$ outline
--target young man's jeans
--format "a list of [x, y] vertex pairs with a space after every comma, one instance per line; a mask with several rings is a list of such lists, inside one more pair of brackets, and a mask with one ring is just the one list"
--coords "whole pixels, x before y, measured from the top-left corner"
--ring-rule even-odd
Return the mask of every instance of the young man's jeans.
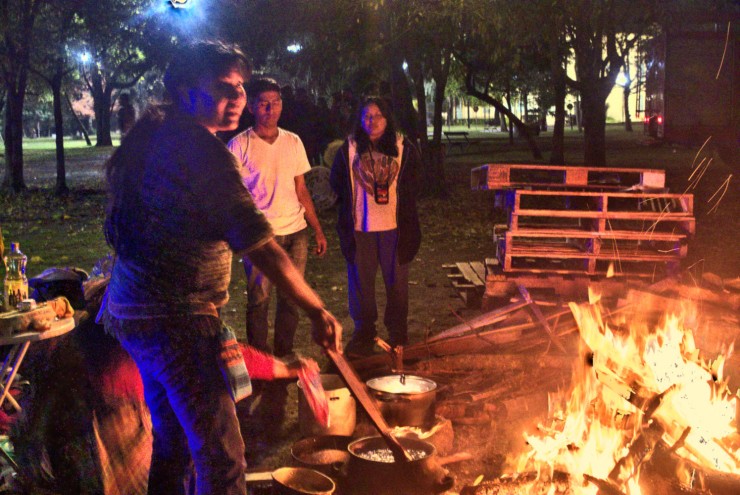
[[[272, 283], [246, 257], [243, 262], [247, 279], [247, 311], [246, 316], [248, 341], [250, 345], [262, 351], [271, 352], [279, 358], [292, 353], [293, 348], [293, 342], [299, 319], [299, 308], [278, 290], [274, 330], [274, 349], [270, 350], [267, 343], [268, 331], [268, 313]], [[308, 228], [298, 232], [283, 236], [276, 236], [275, 240], [287, 253], [300, 273], [304, 273], [307, 260], [308, 244]]]
[[151, 413], [154, 439], [148, 493], [180, 495], [185, 493], [184, 480], [188, 479], [191, 457], [195, 466], [197, 481], [197, 494], [212, 494], [244, 495], [246, 491], [244, 474], [246, 469], [245, 450], [234, 403], [219, 365], [220, 341], [218, 335], [222, 323], [216, 318], [209, 316], [183, 316], [179, 317], [135, 320], [113, 320], [112, 331], [137, 364], [143, 381], [146, 401]]
[[371, 345], [377, 334], [375, 324], [378, 316], [375, 293], [375, 283], [378, 266], [380, 267], [386, 289], [386, 303], [384, 323], [389, 333], [389, 344], [394, 346], [407, 344], [408, 290], [409, 264], [399, 265], [397, 257], [398, 230], [394, 229], [389, 231], [371, 232], [355, 232], [356, 255], [353, 263], [348, 263], [348, 279], [349, 311], [355, 326], [351, 343], [362, 345]]

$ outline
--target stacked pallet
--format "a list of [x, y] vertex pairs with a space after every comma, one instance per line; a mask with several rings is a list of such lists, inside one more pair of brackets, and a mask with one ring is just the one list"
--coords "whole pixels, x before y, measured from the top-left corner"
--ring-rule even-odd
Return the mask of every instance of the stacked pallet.
[[[507, 229], [497, 240], [497, 257], [505, 273], [540, 269], [560, 273], [605, 274], [611, 265], [620, 273], [653, 273], [655, 263], [663, 264], [672, 271], [687, 253], [687, 236], [695, 232], [692, 195], [641, 193], [528, 190], [517, 190], [507, 192], [508, 215], [509, 219]], [[547, 263], [551, 260], [558, 260], [558, 264]]]
[[486, 289], [483, 301], [485, 307], [486, 298], [503, 298], [515, 292], [517, 286], [549, 287], [571, 298], [575, 292], [584, 290], [592, 280], [609, 275], [651, 278], [675, 271], [687, 253], [687, 240], [694, 233], [693, 196], [689, 194], [669, 194], [665, 188], [665, 176], [663, 170], [563, 166], [488, 164], [471, 170], [471, 185], [474, 190], [494, 190], [497, 204], [507, 211], [507, 224], [494, 226], [495, 259], [486, 259]]

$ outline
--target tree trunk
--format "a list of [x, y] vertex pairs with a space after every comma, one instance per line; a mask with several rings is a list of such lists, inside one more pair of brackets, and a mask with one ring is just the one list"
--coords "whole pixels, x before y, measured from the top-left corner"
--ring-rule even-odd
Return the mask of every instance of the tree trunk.
[[2, 183], [2, 187], [16, 193], [20, 192], [26, 189], [23, 175], [23, 106], [25, 87], [19, 92], [8, 90], [6, 97], [7, 101], [5, 118], [5, 148], [6, 152], [5, 161], [5, 176]]
[[420, 63], [414, 63], [410, 65], [413, 76], [414, 86], [418, 109], [417, 114], [417, 127], [419, 135], [419, 142], [422, 153], [428, 149], [427, 116], [426, 93], [425, 93], [423, 72]]
[[560, 49], [559, 32], [555, 29], [551, 30], [550, 48], [551, 70], [553, 81], [555, 105], [555, 111], [552, 142], [552, 150], [550, 158], [550, 163], [554, 165], [561, 165], [565, 164], [564, 151], [564, 136], [566, 113], [565, 99], [567, 94], [567, 81], [565, 63], [563, 59], [560, 55]]
[[592, 93], [586, 91], [582, 96], [582, 105], [584, 136], [584, 161], [586, 166], [606, 166], [606, 150], [605, 127], [606, 123], [605, 98], [601, 97], [597, 90]]
[[506, 114], [509, 119], [509, 144], [512, 145], [514, 144], [514, 139], [513, 130], [514, 124], [511, 118], [513, 114], [511, 106], [511, 92], [510, 85], [507, 81], [506, 97], [507, 103], [507, 109], [508, 113]]
[[557, 165], [565, 164], [564, 151], [564, 135], [566, 112], [565, 104], [566, 92], [566, 82], [564, 77], [554, 77], [555, 111], [552, 141], [552, 149], [550, 157], [550, 164]]
[[54, 121], [56, 140], [56, 173], [57, 171], [56, 181], [55, 194], [59, 196], [65, 196], [69, 191], [66, 182], [66, 172], [64, 142], [64, 126], [62, 108], [62, 96], [61, 89], [63, 76], [59, 74], [52, 79], [51, 84], [53, 99]]
[[420, 151], [423, 165], [422, 176], [423, 190], [435, 196], [446, 196], [446, 184], [444, 172], [444, 155], [440, 151], [439, 143], [430, 143], [427, 134], [427, 124], [426, 119], [427, 111], [423, 72], [420, 63], [410, 64], [413, 76], [418, 108], [418, 124]]
[[65, 94], [65, 98], [71, 112], [74, 117], [77, 124], [85, 139], [87, 146], [93, 146], [86, 128], [75, 111], [72, 103], [68, 95], [69, 94]]
[[107, 146], [112, 146], [111, 130], [110, 126], [111, 114], [111, 95], [112, 89], [104, 84], [102, 76], [97, 68], [93, 68], [91, 72], [93, 104], [96, 122], [96, 147]]
[[623, 100], [625, 119], [625, 132], [633, 132], [633, 128], [630, 115], [629, 104], [629, 99], [631, 92], [631, 85], [629, 80], [624, 87], [623, 96]]
[[110, 128], [111, 112], [110, 108], [111, 102], [111, 98], [109, 94], [103, 92], [103, 95], [94, 98], [94, 107], [96, 122], [96, 147], [107, 146], [112, 146], [111, 127]]

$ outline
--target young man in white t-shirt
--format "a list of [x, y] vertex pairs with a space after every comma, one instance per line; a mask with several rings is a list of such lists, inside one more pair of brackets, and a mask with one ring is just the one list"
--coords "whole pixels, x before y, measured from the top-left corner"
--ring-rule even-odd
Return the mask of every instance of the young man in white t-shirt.
[[[237, 135], [229, 142], [228, 147], [241, 163], [241, 175], [244, 183], [254, 199], [256, 206], [264, 213], [271, 225], [277, 242], [286, 250], [298, 270], [303, 274], [306, 266], [308, 247], [308, 224], [314, 231], [316, 246], [315, 253], [321, 257], [326, 253], [327, 243], [303, 176], [311, 168], [303, 144], [297, 135], [278, 127], [282, 107], [281, 88], [273, 79], [255, 79], [247, 88], [248, 108], [255, 118], [254, 126]], [[267, 343], [268, 331], [268, 309], [272, 283], [245, 257], [243, 261], [247, 278], [247, 336], [250, 345], [262, 350], [270, 351]], [[279, 358], [292, 353], [294, 337], [299, 318], [298, 307], [278, 290], [274, 332], [274, 347], [271, 351]]]

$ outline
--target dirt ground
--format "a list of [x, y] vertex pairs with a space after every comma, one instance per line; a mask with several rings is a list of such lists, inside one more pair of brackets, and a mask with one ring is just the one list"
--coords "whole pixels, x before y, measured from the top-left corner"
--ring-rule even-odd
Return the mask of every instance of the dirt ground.
[[[492, 192], [470, 190], [470, 169], [485, 163], [533, 163], [530, 154], [518, 143], [511, 145], [503, 138], [482, 140], [461, 153], [458, 149], [449, 151], [445, 167], [449, 196], [443, 199], [426, 197], [419, 202], [423, 239], [421, 250], [411, 266], [409, 332], [411, 343], [422, 341], [425, 335], [433, 335], [480, 314], [480, 309], [467, 307], [450, 286], [443, 264], [461, 261], [482, 261], [495, 255], [492, 233], [493, 225], [504, 220], [502, 213], [493, 207]], [[716, 273], [726, 280], [740, 276], [740, 259], [737, 239], [740, 232], [740, 190], [737, 186], [739, 164], [725, 164], [708, 148], [697, 154], [698, 148], [663, 146], [650, 146], [640, 134], [615, 133], [608, 141], [607, 160], [610, 166], [664, 168], [670, 192], [686, 192], [695, 194], [696, 235], [690, 240], [688, 255], [681, 268], [698, 280], [705, 273]], [[284, 424], [255, 424], [245, 405], [240, 406], [250, 467], [256, 469], [273, 469], [290, 463], [289, 446], [300, 437], [297, 414], [298, 388], [290, 384]], [[334, 229], [336, 212], [330, 210], [320, 214], [329, 244], [328, 254], [322, 259], [309, 258], [306, 277], [344, 326], [346, 343], [352, 333], [352, 324], [348, 314], [345, 266]], [[64, 229], [77, 222], [76, 228], [100, 228], [104, 202], [100, 173], [102, 159], [68, 164], [70, 186], [85, 190], [76, 192], [62, 207], [67, 218]], [[231, 300], [224, 310], [224, 318], [244, 338], [245, 282], [240, 262], [235, 260], [231, 288]], [[30, 274], [40, 272], [46, 263], [59, 263], [59, 257], [44, 253], [44, 233], [56, 228], [56, 219], [51, 214], [29, 246], [29, 251], [41, 255]], [[26, 167], [27, 184], [32, 188], [48, 188], [54, 181], [54, 163], [29, 163]], [[317, 347], [310, 342], [307, 323], [304, 318], [296, 340], [296, 352], [316, 359], [325, 367], [326, 360]], [[580, 138], [568, 142], [567, 162], [574, 165], [583, 164]], [[20, 232], [38, 221], [28, 212], [20, 221], [6, 218], [3, 225]], [[476, 468], [467, 469], [463, 463], [456, 469], [466, 483], [477, 477]], [[86, 258], [105, 255], [107, 250], [101, 240]], [[703, 156], [713, 159], [705, 172], [695, 173]], [[547, 157], [548, 138], [546, 133], [539, 139]], [[379, 290], [379, 309], [381, 316], [384, 297]], [[56, 212], [60, 208], [55, 199], [48, 199]], [[83, 265], [69, 257], [66, 264]], [[380, 328], [380, 337], [387, 337], [384, 329]], [[723, 184], [731, 176], [726, 192]]]

